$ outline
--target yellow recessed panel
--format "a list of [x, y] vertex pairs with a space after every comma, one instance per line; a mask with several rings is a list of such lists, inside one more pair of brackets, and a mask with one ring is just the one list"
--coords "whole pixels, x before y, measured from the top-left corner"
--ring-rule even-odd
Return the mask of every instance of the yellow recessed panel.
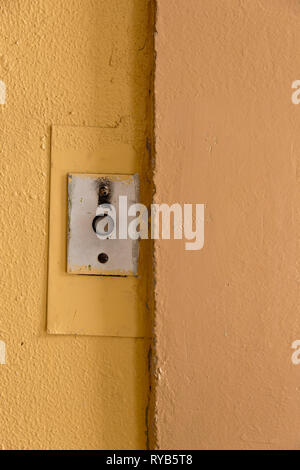
[[144, 279], [140, 276], [116, 277], [104, 276], [74, 275], [67, 273], [67, 177], [68, 173], [134, 174], [138, 172], [138, 157], [131, 145], [122, 141], [122, 134], [118, 129], [104, 128], [54, 126], [52, 130], [51, 149], [50, 215], [49, 222], [49, 252], [47, 316], [47, 329], [49, 333], [58, 334], [96, 335], [130, 337], [139, 337], [150, 336], [150, 319], [146, 307]]

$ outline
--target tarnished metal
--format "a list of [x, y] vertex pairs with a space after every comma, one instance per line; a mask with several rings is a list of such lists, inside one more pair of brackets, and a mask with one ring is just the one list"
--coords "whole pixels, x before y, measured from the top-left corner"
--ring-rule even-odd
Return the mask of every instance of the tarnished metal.
[[[138, 241], [129, 239], [112, 239], [108, 238], [114, 229], [118, 235], [119, 229], [119, 196], [127, 196], [128, 207], [138, 201], [138, 175], [109, 175], [68, 173], [68, 230], [67, 271], [71, 274], [110, 275], [125, 276], [137, 274], [138, 256]], [[116, 228], [109, 215], [98, 215], [100, 205], [112, 204], [116, 211]], [[100, 238], [107, 233], [107, 239]], [[100, 230], [104, 230], [103, 234]]]

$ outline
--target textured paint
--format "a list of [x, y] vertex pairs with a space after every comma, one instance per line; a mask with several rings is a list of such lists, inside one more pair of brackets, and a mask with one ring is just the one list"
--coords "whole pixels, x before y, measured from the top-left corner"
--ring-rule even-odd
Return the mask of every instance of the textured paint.
[[157, 34], [156, 113], [157, 166], [156, 171], [157, 202], [206, 203], [205, 248], [198, 252], [186, 252], [182, 241], [156, 243], [157, 301], [156, 324], [156, 424], [158, 447], [163, 448], [232, 448], [247, 449], [300, 448], [299, 430], [300, 426], [300, 367], [291, 363], [291, 343], [300, 337], [299, 239], [300, 227], [300, 107], [291, 103], [291, 83], [300, 77], [300, 2], [296, 0], [158, 0]]
[[148, 341], [137, 339], [46, 335], [47, 252], [50, 144], [50, 129], [52, 125], [113, 127], [134, 147], [141, 160], [146, 159], [146, 138], [148, 133], [149, 95], [148, 90], [151, 85], [152, 43], [151, 17], [147, 0], [2, 0], [0, 8], [0, 77], [6, 85], [6, 104], [0, 106], [1, 139], [0, 182], [1, 201], [0, 210], [0, 252], [1, 256], [0, 283], [1, 292], [0, 337], [6, 343], [7, 365], [0, 365], [1, 400], [0, 405], [0, 446], [7, 449], [50, 448], [145, 448], [147, 439], [145, 415], [148, 399]]

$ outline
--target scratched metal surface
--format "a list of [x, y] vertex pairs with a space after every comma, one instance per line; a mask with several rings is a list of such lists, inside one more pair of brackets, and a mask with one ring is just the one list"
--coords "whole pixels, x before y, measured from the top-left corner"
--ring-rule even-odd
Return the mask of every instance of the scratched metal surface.
[[[100, 240], [93, 230], [92, 223], [98, 206], [99, 178], [108, 178], [111, 184], [111, 196], [110, 203], [116, 208], [116, 229], [118, 235], [119, 227], [119, 213], [118, 200], [119, 196], [128, 196], [128, 207], [132, 204], [138, 202], [139, 185], [138, 180], [138, 175], [114, 175], [92, 174], [74, 174], [68, 174], [68, 232], [67, 255], [67, 271], [71, 274], [102, 275], [117, 275], [121, 276], [136, 275], [138, 266], [138, 241], [129, 239], [124, 240], [114, 239]], [[108, 261], [103, 265], [97, 260], [100, 253], [108, 254]]]

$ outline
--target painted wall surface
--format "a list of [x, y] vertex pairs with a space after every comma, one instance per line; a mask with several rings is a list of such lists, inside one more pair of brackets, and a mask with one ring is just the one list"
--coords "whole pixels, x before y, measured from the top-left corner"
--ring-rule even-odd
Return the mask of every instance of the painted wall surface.
[[300, 3], [296, 0], [158, 0], [156, 50], [157, 54], [156, 89], [156, 131], [157, 153], [156, 176], [157, 202], [205, 203], [205, 246], [200, 252], [184, 251], [184, 241], [161, 241], [156, 244], [156, 348], [157, 360], [156, 417], [157, 440], [159, 448], [242, 449], [300, 448], [300, 367], [291, 363], [291, 343], [300, 337], [299, 239], [300, 227], [300, 107], [291, 103], [291, 83], [300, 77]]
[[0, 79], [5, 82], [7, 90], [6, 104], [0, 106], [0, 197], [0, 291], [0, 339], [6, 342], [7, 364], [0, 366], [0, 444], [3, 449], [48, 449], [145, 448], [147, 439], [146, 410], [148, 399], [148, 339], [46, 335], [46, 320], [47, 255], [50, 143], [51, 125], [115, 127], [143, 159], [148, 128], [149, 89], [152, 60], [152, 34], [148, 0], [2, 0], [0, 8]]

